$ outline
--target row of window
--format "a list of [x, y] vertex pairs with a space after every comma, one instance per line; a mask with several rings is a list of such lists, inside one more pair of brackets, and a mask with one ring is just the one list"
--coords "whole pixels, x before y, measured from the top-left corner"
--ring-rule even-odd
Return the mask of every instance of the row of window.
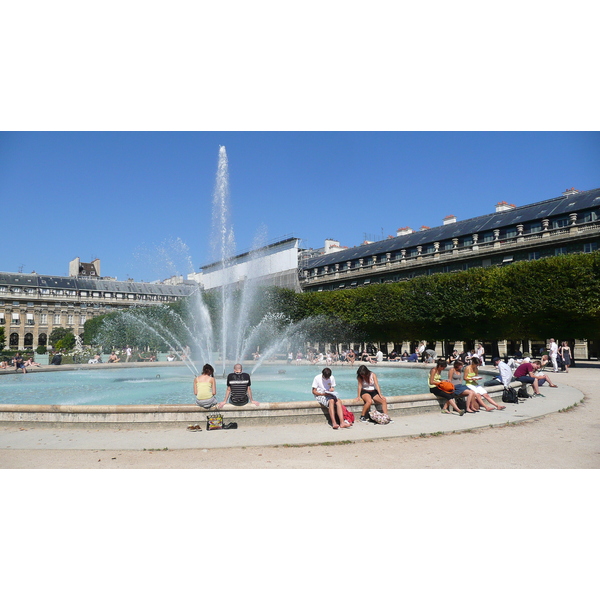
[[[436, 246], [432, 243], [419, 247], [415, 247], [384, 254], [371, 256], [338, 263], [338, 271], [343, 272], [362, 266], [370, 266], [387, 262], [389, 257], [389, 261], [396, 261], [405, 258], [412, 258], [421, 255], [432, 254], [436, 252]], [[458, 238], [458, 245], [455, 246], [453, 240], [446, 240], [439, 242], [438, 252], [450, 251], [455, 248], [465, 248], [473, 246], [475, 242], [474, 235], [477, 235], [477, 244], [484, 244], [493, 242], [497, 240], [501, 241], [516, 238], [518, 234], [517, 225], [498, 231], [498, 238], [493, 230]], [[544, 222], [523, 224], [523, 235], [529, 235], [544, 231]], [[585, 212], [578, 216], [577, 222], [586, 223], [600, 220], [600, 210]], [[568, 216], [549, 220], [548, 229], [558, 229], [568, 227], [571, 222]], [[335, 265], [318, 267], [313, 275], [321, 275], [327, 273], [335, 272]], [[584, 250], [587, 252], [592, 250]]]
[[178, 299], [172, 296], [140, 294], [113, 292], [103, 292], [95, 291], [91, 292], [85, 291], [69, 290], [42, 288], [38, 289], [34, 288], [23, 288], [15, 286], [10, 287], [6, 286], [0, 286], [0, 293], [6, 293], [8, 292], [32, 295], [39, 291], [40, 295], [70, 296], [74, 296], [98, 298], [111, 298], [133, 300], [142, 300], [168, 302], [172, 302]]
[[[20, 313], [12, 313], [10, 324], [13, 325], [21, 325], [21, 317]], [[62, 325], [62, 314], [53, 314], [52, 317], [52, 325]], [[27, 326], [34, 325], [35, 321], [33, 314], [27, 313], [24, 321]], [[48, 325], [48, 314], [39, 314], [39, 324], [42, 326]], [[66, 325], [75, 325], [75, 315], [66, 315]], [[78, 315], [79, 326], [83, 326], [88, 318], [84, 315]], [[5, 313], [0, 313], [0, 325], [6, 324], [6, 320]]]

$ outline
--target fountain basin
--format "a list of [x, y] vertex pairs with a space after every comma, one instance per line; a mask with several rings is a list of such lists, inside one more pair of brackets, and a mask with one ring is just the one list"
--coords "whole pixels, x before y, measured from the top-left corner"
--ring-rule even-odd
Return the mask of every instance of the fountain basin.
[[[148, 426], [171, 426], [205, 422], [209, 411], [198, 407], [194, 404], [85, 405], [29, 404], [0, 404], [0, 423], [22, 423], [31, 426], [35, 424], [46, 426], [119, 426], [123, 427]], [[325, 423], [327, 418], [325, 410], [317, 401], [306, 401], [261, 403], [259, 407], [252, 405], [237, 407], [227, 405], [221, 410], [225, 423], [237, 422], [239, 427], [247, 425], [258, 425], [308, 423]], [[392, 418], [401, 418], [403, 414], [440, 411], [440, 401], [431, 393], [388, 396], [388, 411]], [[133, 366], [129, 364], [104, 365], [67, 365], [58, 367], [36, 368], [37, 372], [44, 370], [119, 369]], [[376, 368], [419, 369], [424, 379], [431, 365], [408, 363], [383, 364]], [[362, 400], [344, 399], [344, 403], [358, 418], [363, 405]], [[501, 396], [503, 388], [499, 386], [487, 389], [493, 397]], [[334, 374], [341, 369], [356, 369], [358, 363], [353, 367], [333, 366]], [[157, 363], [135, 365], [142, 369], [157, 365]], [[481, 373], [493, 376], [495, 371], [480, 369]], [[285, 369], [286, 361], [280, 361], [280, 365]], [[173, 363], [159, 364], [171, 367]], [[522, 385], [516, 382], [515, 387]]]

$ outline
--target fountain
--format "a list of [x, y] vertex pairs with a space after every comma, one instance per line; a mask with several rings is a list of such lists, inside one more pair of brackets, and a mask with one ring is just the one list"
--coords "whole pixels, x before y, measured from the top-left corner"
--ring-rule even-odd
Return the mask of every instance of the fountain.
[[[107, 320], [99, 342], [106, 347], [124, 345], [114, 340], [112, 334], [128, 327], [138, 327], [151, 333], [160, 343], [169, 347], [186, 365], [193, 374], [199, 374], [198, 364], [212, 363], [219, 376], [225, 376], [228, 366], [247, 360], [257, 347], [261, 348], [260, 358], [253, 364], [252, 372], [277, 353], [303, 348], [306, 336], [313, 332], [322, 330], [321, 323], [326, 317], [316, 317], [293, 323], [284, 314], [273, 312], [264, 313], [258, 323], [253, 321], [259, 290], [259, 279], [247, 278], [240, 287], [235, 275], [235, 236], [230, 223], [228, 161], [225, 146], [220, 146], [218, 164], [212, 203], [212, 230], [211, 243], [214, 262], [218, 267], [220, 287], [211, 294], [217, 294], [219, 301], [217, 307], [211, 311], [205, 293], [199, 287], [188, 299], [188, 314], [185, 319], [173, 309], [166, 306], [154, 309], [132, 309], [118, 313], [112, 318]], [[260, 258], [266, 243], [266, 236], [262, 233], [255, 238], [249, 261]], [[189, 345], [192, 356], [179, 350]]]

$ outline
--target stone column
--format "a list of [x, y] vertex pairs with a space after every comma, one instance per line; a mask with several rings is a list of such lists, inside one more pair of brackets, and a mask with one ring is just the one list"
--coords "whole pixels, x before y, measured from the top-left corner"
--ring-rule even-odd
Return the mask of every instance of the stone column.
[[576, 338], [575, 343], [573, 350], [573, 354], [575, 359], [585, 360], [589, 359], [587, 339], [583, 339], [577, 340]]

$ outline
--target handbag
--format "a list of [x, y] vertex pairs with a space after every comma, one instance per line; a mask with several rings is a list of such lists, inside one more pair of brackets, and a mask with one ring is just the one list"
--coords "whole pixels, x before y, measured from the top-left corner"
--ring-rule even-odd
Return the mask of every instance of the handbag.
[[502, 399], [503, 403], [519, 403], [517, 391], [513, 387], [508, 387], [503, 390]]
[[370, 418], [376, 423], [381, 424], [388, 424], [391, 420], [388, 414], [377, 411], [373, 405], [369, 413]]
[[223, 415], [219, 412], [212, 412], [207, 415], [207, 431], [221, 429], [223, 429]]

